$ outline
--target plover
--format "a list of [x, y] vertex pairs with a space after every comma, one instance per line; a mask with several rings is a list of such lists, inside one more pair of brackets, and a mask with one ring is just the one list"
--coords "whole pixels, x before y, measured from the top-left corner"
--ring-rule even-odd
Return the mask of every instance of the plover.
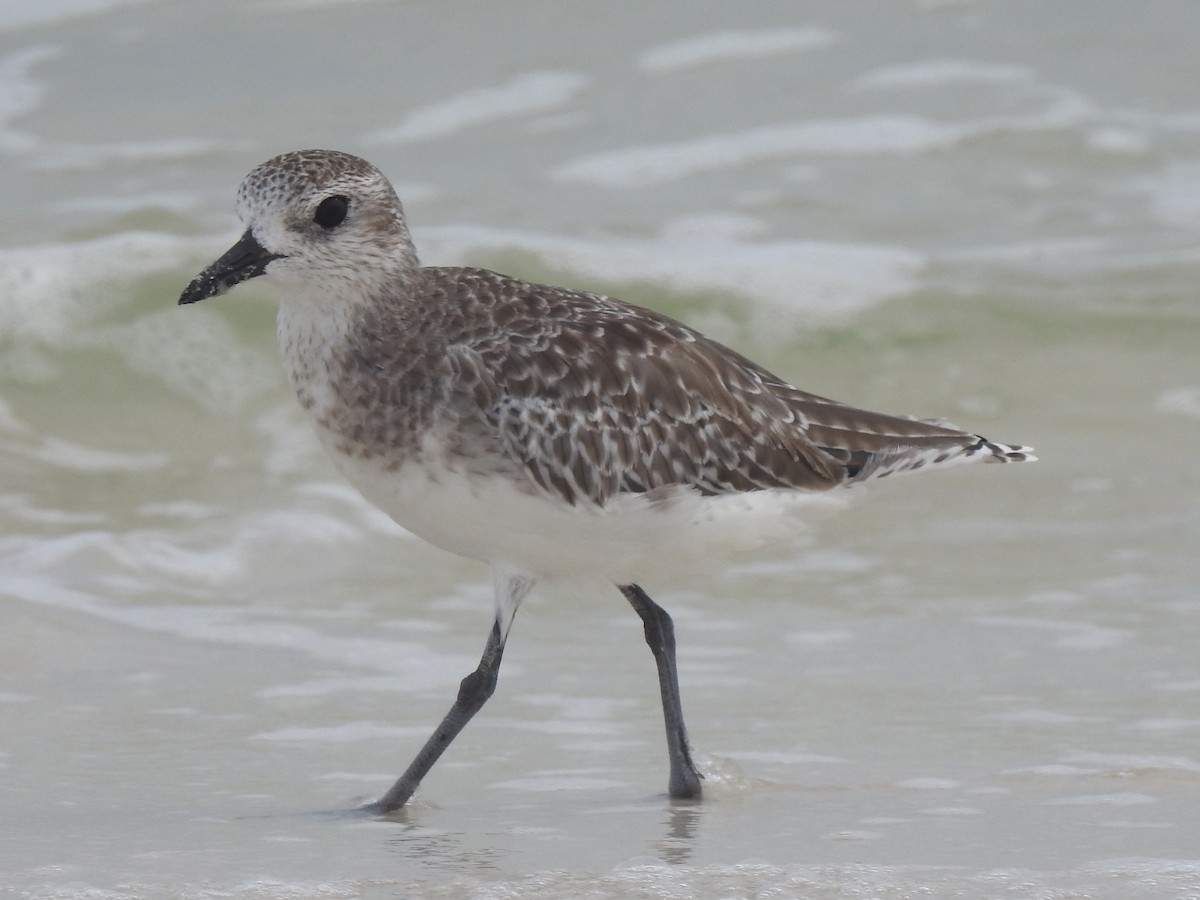
[[249, 172], [237, 192], [237, 211], [247, 229], [235, 245], [188, 284], [178, 302], [188, 304], [215, 296], [250, 278], [264, 275], [280, 294], [277, 334], [288, 378], [338, 469], [371, 501], [405, 528], [441, 548], [488, 563], [494, 579], [495, 617], [480, 663], [462, 682], [451, 709], [404, 773], [381, 799], [363, 809], [382, 814], [402, 807], [449, 744], [493, 693], [509, 628], [519, 604], [539, 579], [566, 576], [601, 577], [616, 585], [637, 612], [657, 665], [669, 755], [669, 796], [699, 798], [702, 776], [693, 762], [680, 703], [672, 619], [638, 584], [661, 572], [699, 570], [716, 558], [786, 540], [852, 487], [905, 472], [971, 462], [1032, 461], [1030, 448], [1003, 444], [933, 422], [866, 411], [799, 390], [750, 360], [674, 319], [611, 297], [524, 281], [479, 268], [421, 267], [399, 201], [388, 179], [370, 163], [341, 151], [307, 150], [278, 155]]

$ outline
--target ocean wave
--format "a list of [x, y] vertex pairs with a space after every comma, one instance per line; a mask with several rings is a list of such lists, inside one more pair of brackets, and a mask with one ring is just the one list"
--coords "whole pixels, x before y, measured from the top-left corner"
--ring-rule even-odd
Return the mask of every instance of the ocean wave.
[[125, 7], [149, 4], [150, 0], [7, 0], [0, 8], [0, 31], [12, 31], [27, 28], [45, 26], [71, 19], [101, 15]]
[[751, 219], [723, 216], [688, 217], [668, 224], [655, 239], [606, 238], [581, 239], [541, 233], [467, 226], [427, 229], [421, 234], [428, 256], [461, 261], [484, 250], [515, 250], [532, 254], [548, 265], [583, 276], [619, 283], [653, 282], [681, 292], [721, 292], [803, 315], [825, 317], [851, 314], [912, 290], [925, 261], [921, 255], [905, 249], [881, 245], [809, 241], [752, 241], [746, 235], [758, 226]]
[[[602, 900], [635, 897], [739, 897], [764, 896], [829, 900], [855, 895], [890, 900], [919, 896], [962, 897], [1085, 897], [1130, 900], [1190, 900], [1200, 888], [1200, 861], [1193, 859], [1134, 857], [1104, 859], [1061, 870], [1040, 870], [1019, 866], [984, 868], [922, 864], [902, 865], [840, 863], [779, 865], [762, 858], [747, 858], [735, 863], [710, 865], [682, 864], [672, 857], [669, 840], [661, 855], [631, 856], [602, 872], [579, 872], [560, 867], [514, 875], [501, 872], [494, 862], [483, 863], [460, 850], [454, 869], [408, 878], [283, 879], [259, 876], [231, 883], [209, 879], [193, 884], [126, 878], [116, 890], [101, 889], [83, 881], [52, 881], [36, 894], [70, 900], [137, 900], [150, 895], [175, 900], [251, 900], [292, 900], [299, 897], [350, 898], [417, 896], [431, 900], [506, 900], [513, 897], [548, 900], [574, 896]], [[461, 836], [410, 825], [408, 839], [416, 856], [436, 859], [464, 842]], [[867, 841], [879, 836], [876, 831], [848, 830], [823, 836], [824, 842]], [[364, 823], [357, 828], [396, 829], [392, 823]], [[402, 849], [408, 844], [393, 838]]]
[[208, 242], [151, 232], [122, 232], [89, 240], [51, 243], [0, 249], [0, 293], [6, 300], [0, 307], [0, 335], [11, 342], [30, 341], [61, 347], [76, 340], [81, 327], [97, 321], [126, 299], [128, 287], [134, 280], [154, 272], [170, 270], [202, 254]]
[[32, 112], [40, 106], [44, 95], [44, 87], [32, 78], [32, 69], [42, 62], [59, 57], [62, 52], [60, 47], [49, 45], [41, 45], [24, 48], [0, 61], [0, 151], [10, 153], [26, 153], [38, 147], [38, 139], [14, 127], [14, 121]]
[[[176, 290], [164, 289], [160, 309], [128, 318], [125, 313], [146, 277], [159, 273], [196, 269], [228, 240], [182, 237], [146, 232], [125, 232], [83, 241], [0, 249], [0, 370], [23, 381], [45, 381], [58, 376], [62, 352], [97, 348], [115, 354], [131, 371], [151, 377], [174, 392], [214, 410], [231, 411], [280, 382], [279, 368], [266, 349], [247, 347], [224, 317], [212, 311], [190, 311], [185, 315], [175, 307]], [[118, 462], [90, 452], [51, 454], [47, 448], [40, 449], [47, 463], [55, 459], [87, 468], [120, 466]], [[178, 288], [186, 284], [186, 277], [180, 276]]]
[[583, 155], [558, 166], [550, 172], [550, 179], [564, 183], [626, 189], [661, 185], [708, 173], [723, 171], [760, 163], [813, 155], [838, 156], [908, 155], [951, 149], [969, 140], [1010, 133], [1075, 130], [1109, 124], [1120, 114], [1103, 112], [1086, 96], [1072, 89], [1039, 84], [1029, 93], [1034, 105], [1029, 111], [977, 116], [956, 121], [943, 121], [915, 113], [882, 113], [835, 119], [813, 119], [700, 135], [673, 142], [635, 145]]
[[782, 28], [755, 30], [725, 30], [709, 32], [657, 45], [643, 52], [638, 59], [639, 69], [650, 72], [671, 72], [727, 62], [762, 58], [826, 47], [838, 41], [839, 33], [829, 29], [814, 26], [803, 28]]
[[570, 102], [590, 83], [590, 79], [576, 72], [541, 71], [521, 74], [499, 85], [473, 88], [449, 99], [412, 111], [398, 125], [369, 132], [364, 138], [369, 144], [394, 144], [448, 137], [476, 126], [556, 111]]
[[905, 88], [935, 88], [966, 85], [999, 85], [1031, 82], [1037, 74], [1029, 67], [1007, 64], [987, 63], [956, 59], [937, 59], [899, 66], [871, 70], [857, 77], [850, 86], [857, 89], [890, 90]]

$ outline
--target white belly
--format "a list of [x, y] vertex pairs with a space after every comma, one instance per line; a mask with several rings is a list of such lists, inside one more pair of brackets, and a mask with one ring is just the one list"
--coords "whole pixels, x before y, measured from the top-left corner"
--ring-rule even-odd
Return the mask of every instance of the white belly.
[[[847, 491], [812, 493], [769, 491], [706, 497], [684, 487], [653, 499], [644, 494], [624, 494], [603, 507], [570, 505], [502, 475], [478, 476], [424, 461], [407, 463], [394, 473], [377, 462], [333, 454], [339, 469], [366, 497], [408, 531], [449, 552], [540, 577], [600, 577], [622, 585], [655, 575], [702, 572], [711, 568], [715, 559], [754, 551], [795, 538], [811, 522], [845, 505]], [[427, 452], [422, 459], [440, 459], [440, 454]]]

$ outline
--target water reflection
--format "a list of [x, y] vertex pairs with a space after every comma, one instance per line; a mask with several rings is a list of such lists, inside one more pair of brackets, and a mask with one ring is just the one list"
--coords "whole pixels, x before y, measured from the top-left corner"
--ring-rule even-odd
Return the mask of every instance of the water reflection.
[[703, 802], [691, 800], [672, 800], [667, 803], [664, 820], [665, 834], [653, 844], [657, 855], [666, 862], [675, 865], [687, 864], [692, 858], [698, 827], [702, 814]]
[[[540, 815], [530, 816], [529, 806], [509, 807], [486, 806], [469, 812], [458, 806], [443, 818], [456, 824], [454, 830], [441, 828], [442, 810], [430, 807], [407, 807], [390, 814], [346, 826], [352, 828], [394, 828], [384, 841], [385, 849], [422, 869], [462, 877], [466, 872], [484, 875], [513, 870], [530, 846], [560, 847], [559, 855], [577, 865], [583, 858], [599, 872], [609, 871], [624, 858], [677, 866], [691, 864], [696, 850], [704, 802], [672, 800], [662, 797], [649, 804], [639, 804], [601, 810], [590, 804], [568, 809], [556, 804], [540, 807]], [[518, 824], [540, 819], [542, 825]], [[621, 823], [614, 835], [615, 815]], [[642, 841], [635, 838], [645, 825]]]
[[406, 864], [415, 864], [421, 868], [460, 876], [466, 872], [495, 873], [505, 869], [504, 862], [510, 855], [508, 848], [500, 842], [471, 846], [469, 841], [480, 839], [471, 837], [468, 832], [444, 831], [413, 821], [420, 816], [401, 809], [387, 817], [388, 822], [402, 822], [399, 829], [384, 843], [387, 850], [402, 857]]

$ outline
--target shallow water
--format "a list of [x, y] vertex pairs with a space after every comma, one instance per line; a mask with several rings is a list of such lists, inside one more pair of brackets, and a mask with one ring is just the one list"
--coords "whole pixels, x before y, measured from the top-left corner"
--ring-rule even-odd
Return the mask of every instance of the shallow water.
[[[497, 4], [36, 2], [0, 9], [0, 703], [0, 897], [1191, 897], [1200, 895], [1200, 462], [1200, 399], [1198, 7], [1190, 2], [905, 2], [871, 7], [836, 3]], [[174, 308], [181, 286], [236, 235], [231, 195], [244, 172], [275, 152], [328, 145], [367, 155], [395, 178], [426, 262], [469, 262], [619, 294], [690, 320], [810, 389], [875, 408], [947, 417], [999, 440], [1036, 444], [1041, 462], [913, 477], [865, 498], [793, 554], [645, 587], [676, 616], [684, 703], [708, 795], [702, 804], [670, 803], [654, 672], [637, 620], [614, 589], [545, 586], [519, 612], [497, 693], [399, 816], [385, 822], [332, 814], [380, 794], [434, 725], [484, 644], [492, 605], [485, 571], [408, 537], [345, 487], [321, 455], [279, 374], [270, 297], [254, 284], [202, 308]]]

